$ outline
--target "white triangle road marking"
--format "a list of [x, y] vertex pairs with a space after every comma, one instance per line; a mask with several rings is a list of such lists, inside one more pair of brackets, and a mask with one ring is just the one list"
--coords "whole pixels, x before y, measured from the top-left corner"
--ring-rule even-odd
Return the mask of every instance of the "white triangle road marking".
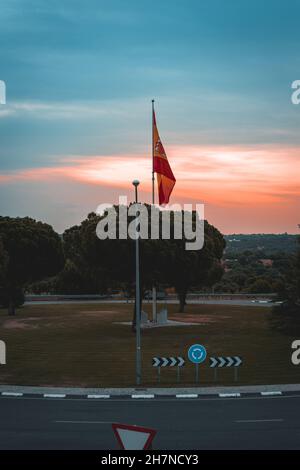
[[127, 430], [118, 428], [117, 431], [123, 443], [124, 448], [127, 450], [140, 450], [144, 449], [144, 447], [149, 437], [149, 433], [144, 433], [131, 430]]

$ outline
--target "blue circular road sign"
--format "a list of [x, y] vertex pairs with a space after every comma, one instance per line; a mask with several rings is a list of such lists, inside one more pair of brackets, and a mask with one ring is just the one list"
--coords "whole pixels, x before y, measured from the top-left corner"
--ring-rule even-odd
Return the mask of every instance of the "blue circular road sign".
[[200, 364], [200, 363], [204, 362], [207, 356], [207, 352], [204, 346], [199, 344], [195, 344], [191, 346], [188, 351], [188, 357], [190, 361], [196, 364]]

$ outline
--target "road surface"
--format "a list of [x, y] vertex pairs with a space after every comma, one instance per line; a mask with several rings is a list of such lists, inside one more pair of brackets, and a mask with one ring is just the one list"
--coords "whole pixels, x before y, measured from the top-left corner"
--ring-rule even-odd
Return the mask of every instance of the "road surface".
[[[232, 300], [223, 299], [219, 300], [198, 300], [187, 300], [187, 304], [196, 305], [218, 305], [241, 306], [247, 306], [272, 307], [272, 303], [265, 301], [258, 301], [238, 299], [236, 300], [232, 299]], [[74, 304], [126, 304], [126, 301], [122, 300], [40, 300], [42, 301], [37, 300], [33, 301], [26, 301], [24, 305], [45, 305]], [[167, 300], [165, 301], [158, 301], [157, 304], [178, 304], [178, 300]], [[151, 301], [144, 300], [143, 303], [151, 303]], [[132, 303], [135, 302], [131, 300], [127, 303]]]
[[206, 449], [300, 449], [300, 394], [292, 396], [231, 398], [172, 399], [166, 398], [142, 400], [111, 399], [107, 400], [24, 398], [0, 398], [0, 449], [100, 449], [110, 450], [118, 448], [110, 423], [115, 422], [148, 426], [157, 430], [153, 448], [157, 450]]

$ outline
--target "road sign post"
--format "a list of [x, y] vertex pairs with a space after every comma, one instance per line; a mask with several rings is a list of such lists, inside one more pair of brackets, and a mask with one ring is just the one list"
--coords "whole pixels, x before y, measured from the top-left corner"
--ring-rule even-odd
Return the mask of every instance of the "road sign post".
[[194, 344], [189, 348], [188, 353], [188, 357], [191, 362], [195, 364], [195, 382], [198, 383], [199, 381], [199, 364], [205, 361], [205, 360], [207, 356], [207, 352], [204, 346], [199, 344]]
[[181, 382], [180, 381], [180, 368], [181, 367], [177, 366], [177, 383]]

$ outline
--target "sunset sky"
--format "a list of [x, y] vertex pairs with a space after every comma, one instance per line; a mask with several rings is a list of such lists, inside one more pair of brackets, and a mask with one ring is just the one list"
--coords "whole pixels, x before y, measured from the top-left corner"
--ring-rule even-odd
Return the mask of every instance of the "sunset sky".
[[171, 198], [172, 203], [205, 203], [205, 217], [224, 233], [298, 232], [300, 196], [300, 107], [291, 103], [291, 83], [300, 77], [300, 2], [295, 0], [285, 2], [274, 0], [155, 0], [151, 2], [142, 0], [51, 0], [2, 0], [0, 12], [0, 79], [5, 80], [7, 88], [7, 104], [0, 107], [0, 214], [14, 216], [28, 215], [52, 224], [58, 232], [79, 222], [101, 203], [117, 202], [119, 195], [133, 196], [131, 180], [140, 179], [141, 200], [151, 202], [151, 99], [155, 98], [158, 128], [177, 182]]

